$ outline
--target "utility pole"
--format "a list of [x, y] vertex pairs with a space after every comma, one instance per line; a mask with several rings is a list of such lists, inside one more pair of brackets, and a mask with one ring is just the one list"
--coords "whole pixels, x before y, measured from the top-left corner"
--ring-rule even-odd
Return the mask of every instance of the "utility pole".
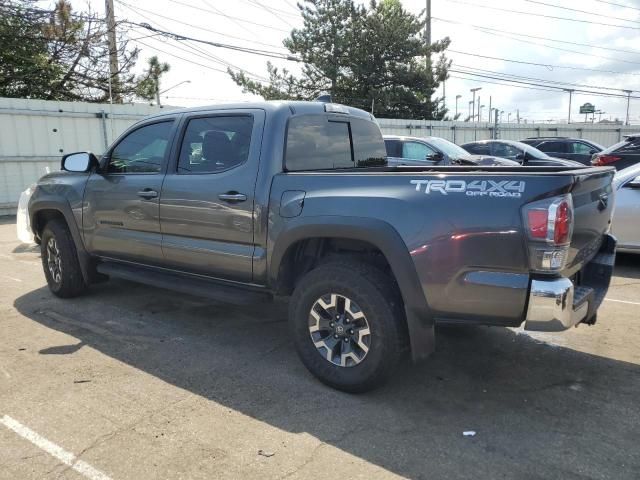
[[517, 118], [517, 122], [518, 124], [520, 123], [520, 119], [519, 110], [518, 108], [516, 114]]
[[571, 122], [571, 112], [572, 98], [572, 94], [574, 91], [574, 89], [565, 89], [563, 90], [569, 92], [569, 100], [568, 119], [568, 124], [572, 123]]
[[454, 118], [455, 120], [458, 114], [458, 100], [463, 96], [461, 95], [456, 95], [455, 100], [455, 114]]
[[492, 106], [492, 98], [490, 95], [489, 106], [489, 111], [488, 122], [491, 122]]
[[443, 79], [442, 85], [443, 97], [442, 101], [443, 111], [443, 113], [446, 108], [446, 93], [445, 89], [446, 79]]
[[[431, 56], [430, 46], [431, 44], [431, 0], [426, 0], [426, 10], [425, 29], [424, 38], [426, 46], [428, 50], [426, 57], [426, 71], [427, 79], [435, 80], [432, 69]], [[429, 101], [431, 99], [431, 92], [428, 92]]]
[[494, 110], [494, 136], [493, 134], [494, 139], [498, 139], [499, 138], [498, 125], [498, 110], [496, 107]]
[[115, 95], [111, 94], [112, 99], [111, 100], [121, 104], [120, 85], [118, 75], [119, 68], [118, 65], [118, 52], [116, 40], [116, 24], [115, 20], [113, 0], [105, 0], [105, 8], [106, 20], [108, 28], [107, 35], [108, 39], [109, 55], [110, 81], [112, 88], [112, 93], [115, 89]]
[[480, 117], [481, 112], [480, 111], [480, 107], [481, 99], [479, 95], [478, 96], [477, 101], [478, 119], [477, 121], [480, 122], [481, 118]]
[[626, 120], [625, 125], [629, 126], [629, 112], [630, 100], [630, 96], [632, 92], [632, 90], [623, 90], [624, 93], [627, 93], [627, 103], [626, 116]]

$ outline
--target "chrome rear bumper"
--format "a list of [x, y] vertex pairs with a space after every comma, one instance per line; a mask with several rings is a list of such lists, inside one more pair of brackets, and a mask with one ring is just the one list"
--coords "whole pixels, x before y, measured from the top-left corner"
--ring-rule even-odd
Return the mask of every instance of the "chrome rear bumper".
[[574, 309], [574, 285], [568, 278], [558, 278], [551, 280], [532, 280], [525, 325], [525, 330], [545, 331], [549, 332], [566, 330], [585, 319], [589, 309], [589, 301], [584, 301]]
[[573, 282], [567, 278], [553, 278], [546, 280], [532, 279], [531, 284], [525, 324], [525, 330], [545, 331], [550, 332], [565, 330], [581, 322], [591, 324], [595, 323], [596, 313], [608, 289], [615, 261], [615, 238], [610, 235], [606, 235], [599, 252], [580, 272], [580, 285], [575, 287]]

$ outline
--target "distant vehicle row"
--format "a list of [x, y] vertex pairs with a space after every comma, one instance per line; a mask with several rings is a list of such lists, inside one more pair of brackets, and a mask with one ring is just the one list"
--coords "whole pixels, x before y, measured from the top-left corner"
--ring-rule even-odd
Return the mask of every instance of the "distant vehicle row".
[[640, 134], [625, 135], [624, 140], [606, 148], [594, 142], [583, 139], [574, 139], [566, 137], [538, 137], [525, 139], [520, 142], [500, 139], [469, 142], [459, 146], [443, 138], [433, 137], [385, 136], [385, 142], [389, 164], [410, 166], [433, 165], [477, 164], [482, 165], [565, 166], [591, 165], [598, 166], [614, 166], [618, 171], [640, 162]]

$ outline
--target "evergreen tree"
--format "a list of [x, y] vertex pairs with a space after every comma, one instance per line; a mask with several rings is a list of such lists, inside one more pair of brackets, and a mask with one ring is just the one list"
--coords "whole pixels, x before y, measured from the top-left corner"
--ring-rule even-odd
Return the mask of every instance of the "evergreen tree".
[[[381, 117], [443, 119], [447, 109], [437, 107], [442, 100], [433, 96], [440, 83], [447, 78], [450, 63], [443, 54], [450, 42], [447, 38], [429, 45], [424, 42], [423, 34], [425, 25], [423, 16], [417, 16], [405, 10], [399, 0], [371, 1], [368, 8], [357, 4], [352, 0], [307, 0], [302, 4], [298, 4], [304, 21], [302, 29], [294, 29], [283, 44], [302, 64], [301, 74], [297, 76], [285, 69], [281, 70], [268, 63], [269, 83], [263, 83], [250, 79], [242, 73], [229, 72], [232, 78], [244, 91], [260, 95], [267, 99], [312, 99], [322, 92], [329, 92], [335, 101], [366, 109]], [[432, 66], [432, 57], [437, 57]]]

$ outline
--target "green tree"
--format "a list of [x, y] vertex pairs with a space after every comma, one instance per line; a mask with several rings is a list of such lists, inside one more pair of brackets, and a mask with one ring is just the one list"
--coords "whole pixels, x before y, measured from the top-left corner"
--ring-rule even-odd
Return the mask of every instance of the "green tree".
[[48, 95], [51, 83], [58, 79], [62, 72], [61, 68], [56, 64], [51, 62], [49, 58], [48, 42], [42, 31], [42, 25], [45, 20], [45, 16], [34, 11], [33, 6], [36, 0], [26, 1], [19, 5], [4, 0], [0, 0], [0, 96], [6, 97], [39, 98], [44, 98]]
[[355, 4], [353, 0], [307, 0], [299, 6], [304, 21], [302, 29], [294, 29], [284, 43], [291, 53], [302, 61], [301, 75], [297, 76], [285, 69], [281, 70], [268, 63], [269, 83], [262, 83], [251, 79], [242, 73], [229, 72], [232, 78], [244, 91], [260, 95], [267, 99], [312, 99], [325, 90], [331, 94], [334, 100], [366, 109], [381, 117], [426, 118], [443, 119], [447, 109], [437, 107], [442, 99], [433, 97], [440, 83], [447, 78], [450, 62], [443, 53], [450, 43], [448, 38], [427, 45], [423, 38], [424, 16], [418, 16], [406, 11], [398, 0], [371, 1], [368, 7]]
[[160, 105], [160, 80], [163, 74], [170, 70], [170, 65], [167, 63], [161, 63], [157, 56], [153, 56], [148, 59], [148, 67], [143, 76], [139, 79], [136, 92], [139, 97], [147, 100], [151, 100], [155, 99], [157, 104]]
[[0, 0], [0, 96], [72, 101], [106, 102], [111, 98], [134, 99], [138, 90], [138, 83], [146, 77], [137, 78], [132, 72], [139, 54], [139, 48], [129, 48], [127, 41], [122, 35], [118, 35], [117, 48], [118, 67], [117, 82], [111, 75], [109, 67], [109, 49], [107, 41], [107, 26], [104, 20], [90, 10], [75, 14], [68, 0], [58, 0], [52, 10], [38, 9], [36, 0]]

